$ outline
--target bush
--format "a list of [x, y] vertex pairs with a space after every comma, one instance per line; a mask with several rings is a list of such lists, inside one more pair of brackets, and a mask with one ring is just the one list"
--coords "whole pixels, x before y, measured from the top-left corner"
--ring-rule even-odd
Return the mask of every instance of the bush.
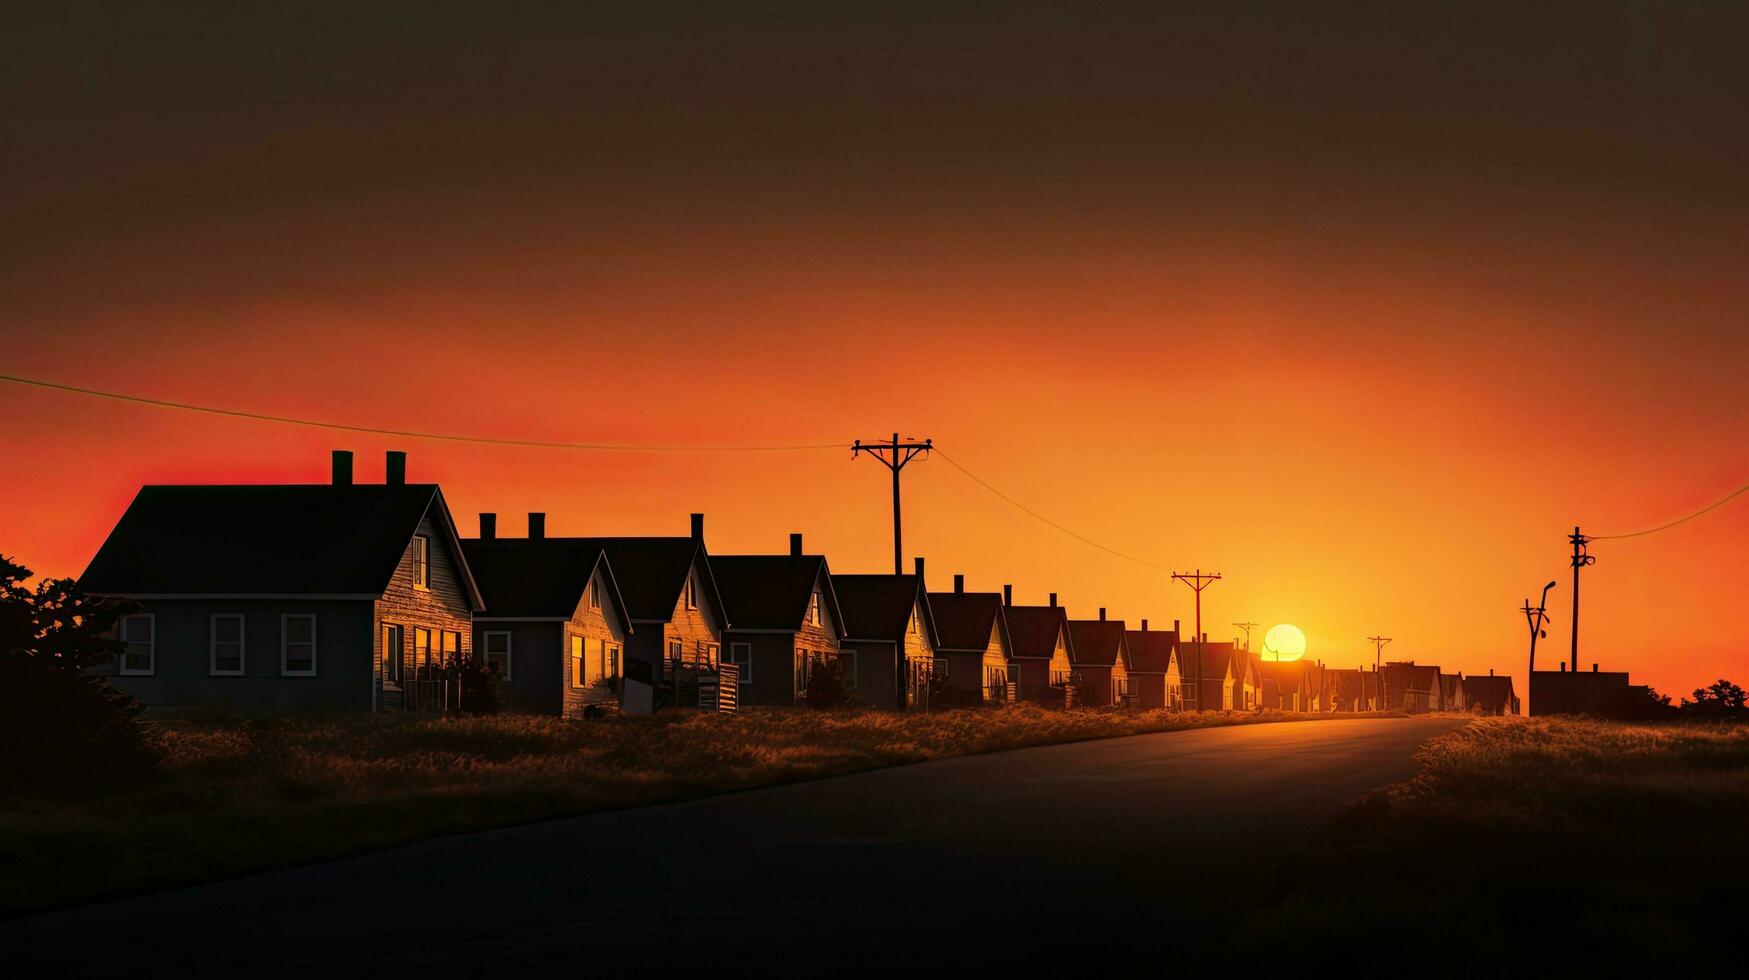
[[461, 692], [458, 708], [463, 714], [496, 714], [503, 709], [503, 700], [498, 672], [487, 668], [477, 655], [471, 652], [461, 658], [458, 664], [450, 669], [455, 679], [460, 680]]
[[854, 693], [844, 682], [839, 659], [824, 659], [815, 662], [810, 671], [805, 697], [809, 706], [818, 709], [828, 709], [849, 706], [854, 702]]

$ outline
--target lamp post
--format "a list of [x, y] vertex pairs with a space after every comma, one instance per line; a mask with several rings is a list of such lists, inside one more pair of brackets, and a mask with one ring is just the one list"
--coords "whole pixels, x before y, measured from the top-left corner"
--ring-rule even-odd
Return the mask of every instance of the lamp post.
[[[1550, 581], [1545, 585], [1537, 607], [1530, 608], [1527, 597], [1522, 608], [1526, 617], [1530, 635], [1529, 660], [1529, 674], [1527, 678], [1526, 701], [1526, 711], [1527, 715], [1532, 684], [1534, 684], [1535, 657], [1538, 638], [1547, 635], [1542, 626], [1549, 620], [1546, 611], [1546, 594], [1557, 585], [1557, 581]], [[1577, 578], [1577, 567], [1574, 574]]]

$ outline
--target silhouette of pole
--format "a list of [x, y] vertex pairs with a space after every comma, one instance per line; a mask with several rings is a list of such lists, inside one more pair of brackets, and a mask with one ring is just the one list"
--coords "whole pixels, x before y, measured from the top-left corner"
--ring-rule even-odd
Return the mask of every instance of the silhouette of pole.
[[1529, 664], [1529, 674], [1527, 678], [1526, 699], [1527, 706], [1530, 694], [1530, 687], [1534, 682], [1536, 646], [1539, 636], [1545, 635], [1543, 627], [1549, 618], [1546, 613], [1546, 598], [1549, 591], [1557, 585], [1556, 581], [1551, 581], [1544, 586], [1538, 607], [1531, 608], [1526, 597], [1522, 610], [1526, 617], [1530, 633]]
[[1382, 647], [1390, 642], [1392, 638], [1375, 635], [1366, 638], [1375, 644], [1375, 679], [1377, 690], [1377, 701], [1375, 705], [1375, 711], [1383, 711], [1387, 701], [1381, 664], [1382, 660]]
[[1250, 652], [1250, 648], [1249, 643], [1250, 639], [1251, 629], [1260, 624], [1252, 622], [1236, 622], [1231, 625], [1244, 630], [1244, 648], [1246, 652]]
[[1199, 567], [1194, 573], [1172, 573], [1172, 579], [1183, 582], [1192, 588], [1195, 595], [1195, 640], [1196, 646], [1194, 690], [1196, 694], [1198, 712], [1205, 710], [1202, 700], [1203, 633], [1200, 620], [1200, 594], [1208, 586], [1221, 579], [1221, 573], [1202, 574]]
[[927, 453], [932, 447], [932, 440], [901, 442], [898, 432], [894, 432], [890, 442], [863, 443], [859, 438], [853, 445], [853, 460], [865, 452], [891, 469], [892, 478], [894, 555], [894, 575], [903, 575], [903, 563], [900, 476], [902, 469], [917, 455]]
[[1573, 571], [1573, 607], [1571, 631], [1570, 670], [1577, 672], [1579, 668], [1578, 646], [1579, 638], [1579, 573], [1581, 568], [1595, 563], [1595, 558], [1587, 554], [1585, 548], [1591, 539], [1582, 534], [1579, 527], [1575, 526], [1573, 534], [1568, 536], [1573, 548], [1571, 559]]

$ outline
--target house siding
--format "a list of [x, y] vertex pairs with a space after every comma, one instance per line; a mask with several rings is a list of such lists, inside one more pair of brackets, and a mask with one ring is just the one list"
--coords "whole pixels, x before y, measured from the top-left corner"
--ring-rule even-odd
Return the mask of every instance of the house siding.
[[506, 709], [513, 711], [557, 715], [561, 712], [565, 668], [562, 645], [566, 625], [560, 622], [520, 620], [501, 621], [484, 620], [473, 623], [472, 649], [482, 652], [486, 649], [484, 635], [489, 632], [510, 632], [510, 667], [508, 679], [499, 678], [498, 688]]
[[[569, 718], [582, 717], [590, 706], [612, 698], [611, 693], [593, 685], [602, 678], [598, 644], [604, 643], [620, 648], [620, 669], [622, 673], [628, 638], [626, 624], [611, 602], [605, 599], [609, 585], [598, 568], [590, 581], [593, 593], [604, 597], [599, 609], [590, 608], [587, 592], [563, 630], [558, 655], [561, 661], [561, 714]], [[580, 676], [577, 662], [570, 656], [571, 640], [574, 635], [585, 639], [585, 657]]]
[[[260, 709], [370, 710], [371, 704], [372, 664], [372, 604], [370, 600], [312, 600], [296, 599], [246, 600], [200, 599], [138, 600], [139, 611], [153, 615], [155, 670], [151, 676], [120, 675], [113, 664], [96, 669], [113, 684], [151, 707], [227, 706]], [[317, 673], [311, 677], [281, 676], [281, 615], [315, 614]], [[211, 615], [240, 614], [244, 616], [244, 675], [209, 676]]]
[[[386, 591], [374, 604], [372, 639], [374, 682], [379, 692], [379, 707], [396, 710], [404, 705], [402, 688], [387, 682], [384, 668], [389, 655], [401, 658], [403, 678], [412, 676], [414, 642], [413, 631], [418, 628], [461, 633], [463, 657], [468, 655], [473, 634], [472, 609], [464, 587], [457, 558], [451, 546], [449, 530], [429, 511], [419, 524], [416, 534], [425, 536], [430, 542], [428, 589], [416, 589], [413, 584], [413, 545], [410, 539]], [[383, 626], [403, 626], [401, 651], [383, 651]]]
[[[731, 629], [723, 634], [722, 647], [725, 657], [734, 643], [750, 643], [752, 662], [751, 678], [743, 677], [741, 687], [742, 704], [769, 706], [792, 706], [801, 702], [795, 683], [796, 651], [802, 649], [817, 653], [828, 659], [837, 658], [841, 649], [837, 629], [827, 603], [821, 602], [821, 624], [805, 623], [795, 632], [739, 632]], [[816, 581], [815, 589], [824, 594], [827, 585], [822, 574]], [[862, 682], [859, 663], [856, 683], [859, 694]]]
[[857, 700], [875, 708], [895, 710], [905, 707], [902, 697], [901, 678], [896, 669], [899, 659], [895, 643], [886, 641], [845, 641], [840, 649], [856, 651], [857, 657]]
[[711, 599], [704, 593], [709, 579], [703, 569], [704, 555], [701, 550], [695, 557], [690, 575], [695, 583], [698, 597], [697, 608], [688, 608], [686, 602], [686, 588], [681, 588], [667, 622], [634, 622], [626, 647], [627, 656], [636, 658], [650, 665], [653, 680], [660, 685], [664, 676], [664, 668], [669, 642], [679, 639], [688, 658], [698, 655], [702, 644], [721, 644], [722, 625], [710, 607]]

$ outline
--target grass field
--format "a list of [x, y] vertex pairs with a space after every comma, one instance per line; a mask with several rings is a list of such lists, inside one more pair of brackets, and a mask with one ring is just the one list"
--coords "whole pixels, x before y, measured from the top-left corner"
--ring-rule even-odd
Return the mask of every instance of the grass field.
[[0, 915], [74, 904], [110, 895], [164, 888], [379, 849], [431, 837], [618, 807], [654, 803], [951, 756], [1111, 736], [1297, 718], [1291, 715], [1098, 710], [1053, 711], [1017, 704], [997, 710], [965, 710], [928, 714], [749, 709], [736, 716], [683, 712], [585, 722], [515, 715], [451, 718], [401, 714], [160, 720], [149, 722], [162, 767], [138, 789], [76, 804], [13, 799], [0, 804]]
[[1415, 965], [1417, 973], [1557, 976], [1581, 968], [1613, 975], [1655, 969], [1687, 973], [1741, 964], [1741, 945], [1726, 939], [1742, 927], [1744, 856], [1749, 845], [1749, 726], [1614, 723], [1573, 719], [1487, 719], [1429, 741], [1418, 754], [1419, 776], [1368, 798], [1281, 873], [1267, 901], [1239, 927], [1262, 958], [1318, 952], [1320, 960], [1372, 966]]

